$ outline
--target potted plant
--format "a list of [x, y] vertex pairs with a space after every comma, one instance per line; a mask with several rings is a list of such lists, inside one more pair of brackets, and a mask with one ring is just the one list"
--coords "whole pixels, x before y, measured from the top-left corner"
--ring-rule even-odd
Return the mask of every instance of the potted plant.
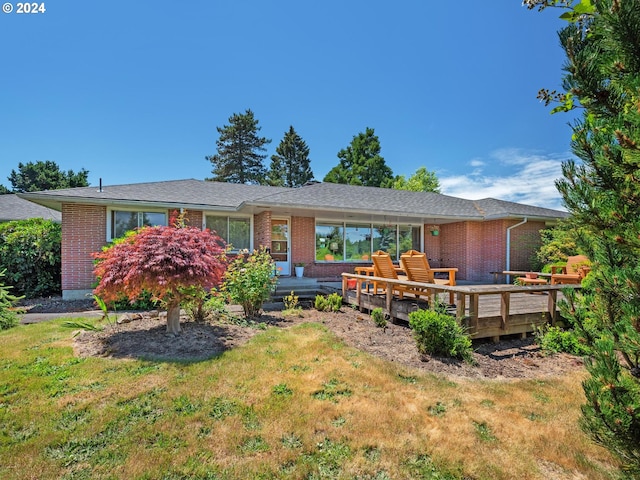
[[302, 278], [304, 274], [304, 270], [305, 264], [304, 262], [297, 262], [299, 263], [295, 263], [295, 274], [297, 278]]

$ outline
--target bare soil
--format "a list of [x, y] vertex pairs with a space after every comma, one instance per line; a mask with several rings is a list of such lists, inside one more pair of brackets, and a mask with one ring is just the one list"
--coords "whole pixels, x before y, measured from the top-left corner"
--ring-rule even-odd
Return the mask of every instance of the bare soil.
[[[262, 327], [288, 328], [306, 322], [320, 322], [349, 345], [384, 359], [418, 370], [458, 377], [503, 379], [536, 378], [555, 376], [582, 369], [584, 364], [580, 358], [565, 354], [544, 355], [532, 337], [512, 339], [507, 338], [497, 343], [486, 341], [474, 342], [474, 365], [453, 359], [419, 354], [409, 326], [389, 323], [385, 329], [376, 327], [370, 316], [345, 306], [337, 313], [320, 312], [310, 308], [303, 309], [302, 316], [283, 316], [276, 303], [252, 321], [219, 319], [204, 323], [193, 322], [183, 317], [181, 324], [183, 331], [179, 336], [166, 334], [166, 318], [157, 312], [147, 312], [128, 314], [117, 322], [104, 323], [105, 327], [101, 332], [83, 331], [74, 338], [74, 349], [78, 356], [102, 356], [122, 358], [139, 358], [170, 361], [196, 361], [214, 357], [227, 350], [243, 344], [260, 332]], [[54, 299], [47, 301], [40, 300], [37, 310], [55, 312], [84, 311], [91, 307], [91, 301], [65, 302]]]

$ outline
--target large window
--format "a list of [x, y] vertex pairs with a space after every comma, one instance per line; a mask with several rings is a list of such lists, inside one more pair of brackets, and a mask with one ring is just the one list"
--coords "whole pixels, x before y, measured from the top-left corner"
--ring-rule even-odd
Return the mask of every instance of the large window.
[[215, 232], [224, 240], [232, 246], [233, 250], [250, 249], [250, 219], [245, 217], [212, 216], [207, 214], [205, 223], [206, 227]]
[[371, 253], [380, 250], [388, 252], [394, 259], [398, 260], [401, 253], [412, 249], [421, 250], [421, 230], [420, 226], [396, 224], [364, 224], [356, 223], [316, 222], [316, 261], [336, 261], [357, 262], [370, 261]]
[[150, 226], [167, 225], [167, 217], [166, 213], [154, 212], [132, 211], [127, 211], [111, 210], [111, 239], [118, 238], [122, 236], [128, 231], [136, 229], [145, 226]]

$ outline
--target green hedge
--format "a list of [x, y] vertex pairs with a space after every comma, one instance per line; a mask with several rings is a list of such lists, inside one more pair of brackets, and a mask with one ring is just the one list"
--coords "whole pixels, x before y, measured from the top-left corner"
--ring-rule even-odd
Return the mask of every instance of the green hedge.
[[6, 270], [5, 277], [5, 284], [14, 286], [13, 293], [30, 298], [59, 294], [61, 290], [61, 226], [49, 220], [38, 219], [0, 223], [0, 270]]

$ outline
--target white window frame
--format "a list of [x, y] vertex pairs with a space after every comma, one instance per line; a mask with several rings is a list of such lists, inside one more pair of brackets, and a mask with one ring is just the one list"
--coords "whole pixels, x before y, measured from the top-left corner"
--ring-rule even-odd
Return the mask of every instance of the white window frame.
[[169, 219], [169, 212], [167, 209], [149, 208], [137, 208], [125, 207], [121, 208], [113, 207], [107, 207], [106, 235], [106, 239], [108, 243], [119, 237], [112, 237], [113, 225], [112, 216], [113, 218], [113, 212], [137, 212], [138, 214], [146, 212], [149, 213], [160, 213], [165, 215], [165, 227], [168, 223]]
[[[241, 214], [233, 214], [226, 212], [203, 212], [202, 221], [202, 230], [206, 229], [206, 220], [207, 216], [218, 217], [226, 217], [228, 222], [229, 218], [249, 218], [249, 250], [252, 251], [254, 243], [254, 219], [253, 215]], [[229, 252], [236, 253], [240, 250], [234, 249]], [[227, 239], [222, 239], [227, 243]]]

